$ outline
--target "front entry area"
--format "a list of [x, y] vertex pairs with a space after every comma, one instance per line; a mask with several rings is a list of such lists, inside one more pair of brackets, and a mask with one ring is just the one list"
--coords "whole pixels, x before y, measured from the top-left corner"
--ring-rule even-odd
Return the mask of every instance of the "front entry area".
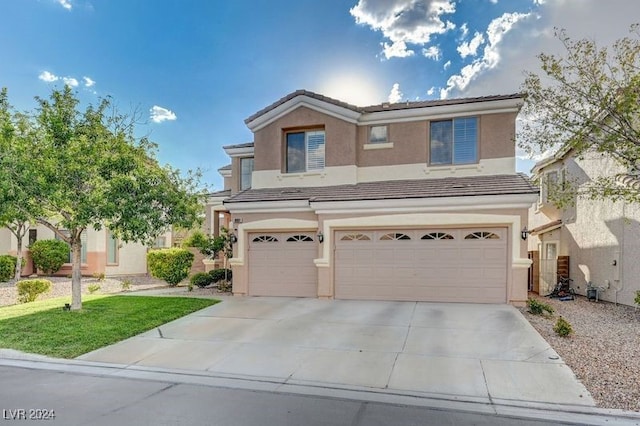
[[318, 297], [317, 275], [317, 270], [313, 262], [318, 252], [318, 244], [313, 232], [262, 232], [248, 234], [249, 245], [249, 285], [248, 289], [249, 295], [258, 296]]
[[335, 298], [340, 299], [354, 299], [449, 302], [488, 303], [507, 303], [507, 228], [487, 228], [344, 230], [335, 233], [334, 259], [335, 263]]

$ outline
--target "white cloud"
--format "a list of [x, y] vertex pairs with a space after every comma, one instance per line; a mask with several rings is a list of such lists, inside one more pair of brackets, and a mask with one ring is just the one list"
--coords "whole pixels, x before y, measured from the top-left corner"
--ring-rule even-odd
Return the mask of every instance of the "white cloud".
[[468, 42], [463, 42], [457, 47], [457, 51], [459, 52], [461, 57], [464, 58], [468, 56], [476, 56], [478, 47], [485, 41], [483, 34], [479, 32], [476, 32], [473, 38]]
[[443, 66], [443, 69], [446, 70], [450, 67], [452, 63], [451, 64], [451, 60], [447, 61]]
[[436, 89], [435, 86], [433, 86], [427, 91], [427, 95], [430, 96], [432, 96], [435, 92]]
[[468, 26], [469, 25], [465, 22], [460, 26], [461, 36], [463, 39], [467, 36], [469, 31]]
[[57, 0], [58, 3], [63, 7], [68, 10], [71, 10], [72, 8], [71, 0]]
[[156, 105], [154, 105], [150, 110], [150, 119], [155, 123], [161, 123], [165, 121], [173, 121], [177, 119], [176, 114], [170, 110]]
[[63, 82], [67, 85], [71, 87], [76, 87], [80, 84], [79, 83], [77, 79], [72, 77], [62, 77]]
[[60, 79], [59, 78], [59, 77], [48, 71], [43, 71], [38, 77], [39, 79], [48, 83], [54, 82]]
[[443, 21], [443, 15], [455, 14], [455, 2], [451, 0], [396, 0], [392, 2], [383, 0], [359, 0], [357, 4], [349, 11], [358, 24], [370, 26], [373, 30], [380, 31], [388, 41], [383, 43], [383, 52], [386, 58], [412, 56], [415, 52], [409, 48], [408, 44], [423, 46], [429, 43], [433, 35], [443, 34], [455, 28], [455, 24], [449, 21]]
[[401, 101], [403, 95], [400, 89], [399, 83], [395, 83], [392, 88], [390, 92], [388, 97], [388, 101], [391, 103], [396, 103]]
[[462, 68], [459, 74], [451, 76], [447, 82], [447, 87], [440, 90], [440, 97], [445, 99], [453, 89], [462, 91], [475, 79], [483, 73], [496, 67], [501, 61], [499, 46], [505, 36], [513, 27], [517, 22], [531, 16], [531, 13], [504, 13], [503, 15], [491, 21], [487, 29], [487, 34], [488, 42], [484, 49], [482, 58], [478, 58], [472, 63]]
[[[489, 1], [493, 4], [497, 4], [498, 2], [498, 0], [491, 0]], [[535, 0], [534, 1], [535, 3]]]
[[86, 76], [83, 76], [84, 86], [87, 87], [92, 87], [94, 86], [96, 82], [90, 78]]
[[438, 61], [441, 59], [442, 52], [440, 48], [437, 46], [431, 46], [428, 48], [426, 48], [422, 50], [423, 55], [428, 58]]

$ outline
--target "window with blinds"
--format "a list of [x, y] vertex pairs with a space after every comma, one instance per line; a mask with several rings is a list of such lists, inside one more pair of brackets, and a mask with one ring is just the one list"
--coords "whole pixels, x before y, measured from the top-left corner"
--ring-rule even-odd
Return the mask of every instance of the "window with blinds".
[[316, 130], [314, 131], [298, 132], [286, 133], [286, 151], [287, 155], [286, 162], [286, 172], [291, 173], [299, 173], [313, 171], [323, 170], [325, 166], [325, 130]]
[[435, 121], [430, 123], [430, 164], [435, 165], [460, 164], [469, 164], [478, 162], [478, 141], [477, 117], [465, 117], [451, 120]]

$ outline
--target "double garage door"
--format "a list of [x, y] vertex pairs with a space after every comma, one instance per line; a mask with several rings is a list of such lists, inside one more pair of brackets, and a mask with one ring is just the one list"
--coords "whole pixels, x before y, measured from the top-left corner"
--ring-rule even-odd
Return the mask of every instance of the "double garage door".
[[507, 228], [464, 229], [386, 230], [338, 231], [335, 237], [335, 297], [345, 299], [399, 300], [453, 302], [506, 303], [507, 261]]
[[[336, 231], [334, 237], [334, 271], [335, 297], [339, 299], [357, 299], [492, 303], [506, 303], [507, 263], [507, 228], [456, 228], [452, 229], [397, 229]], [[317, 269], [312, 261], [319, 256], [319, 247], [314, 232], [287, 232], [283, 233], [249, 233], [249, 295], [264, 296], [318, 297]]]

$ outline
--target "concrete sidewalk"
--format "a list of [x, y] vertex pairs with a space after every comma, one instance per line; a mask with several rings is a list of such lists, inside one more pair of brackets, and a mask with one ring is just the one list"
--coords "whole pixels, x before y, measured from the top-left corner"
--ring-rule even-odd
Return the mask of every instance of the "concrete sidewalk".
[[329, 300], [286, 298], [223, 297], [223, 302], [117, 344], [83, 355], [78, 359], [105, 363], [200, 372], [218, 376], [292, 385], [323, 387], [451, 399], [468, 402], [525, 406], [544, 405], [578, 407], [594, 407], [594, 402], [589, 393], [548, 344], [522, 316], [518, 310], [508, 305], [457, 304]]

